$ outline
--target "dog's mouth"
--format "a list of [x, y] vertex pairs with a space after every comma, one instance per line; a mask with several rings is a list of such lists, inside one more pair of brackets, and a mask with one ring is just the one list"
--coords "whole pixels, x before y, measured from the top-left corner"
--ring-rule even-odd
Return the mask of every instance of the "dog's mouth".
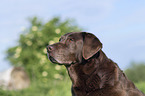
[[47, 53], [49, 60], [53, 63], [58, 63], [53, 57], [48, 54]]
[[70, 65], [75, 63], [76, 62], [68, 61], [70, 62], [66, 61], [61, 61], [57, 60], [48, 53], [47, 52], [48, 59], [53, 63], [60, 65]]
[[53, 63], [57, 63], [57, 61], [51, 56], [49, 56], [49, 60]]
[[56, 59], [54, 59], [51, 55], [50, 57], [49, 53], [47, 53], [48, 57], [49, 60], [53, 63], [61, 65], [63, 64], [58, 63]]
[[49, 55], [51, 54], [47, 53], [48, 59], [53, 63], [57, 63], [57, 61], [51, 56]]

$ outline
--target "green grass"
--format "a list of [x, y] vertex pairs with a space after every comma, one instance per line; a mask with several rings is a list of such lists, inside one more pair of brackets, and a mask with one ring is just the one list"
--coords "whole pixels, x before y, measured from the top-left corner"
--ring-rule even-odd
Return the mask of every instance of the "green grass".
[[145, 94], [145, 82], [138, 82], [140, 83], [135, 83], [136, 87], [140, 90]]
[[68, 78], [65, 80], [58, 80], [50, 81], [46, 83], [44, 83], [37, 81], [32, 82], [29, 88], [23, 90], [17, 91], [10, 91], [0, 90], [0, 96], [71, 96], [71, 83], [69, 79]]

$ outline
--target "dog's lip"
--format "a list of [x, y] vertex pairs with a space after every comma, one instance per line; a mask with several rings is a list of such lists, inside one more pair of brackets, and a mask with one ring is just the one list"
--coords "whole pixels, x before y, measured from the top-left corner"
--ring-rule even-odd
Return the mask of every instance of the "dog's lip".
[[48, 57], [49, 60], [53, 63], [61, 65], [63, 64], [58, 63], [57, 60], [56, 60], [51, 56], [47, 53]]
[[70, 65], [75, 63], [76, 62], [71, 62], [67, 63], [58, 61], [51, 56], [50, 53], [47, 52], [48, 59], [53, 63], [61, 65]]
[[51, 54], [47, 52], [47, 56], [50, 61], [54, 63], [57, 61], [51, 56], [49, 55]]
[[49, 60], [54, 63], [59, 63], [51, 56], [49, 56]]

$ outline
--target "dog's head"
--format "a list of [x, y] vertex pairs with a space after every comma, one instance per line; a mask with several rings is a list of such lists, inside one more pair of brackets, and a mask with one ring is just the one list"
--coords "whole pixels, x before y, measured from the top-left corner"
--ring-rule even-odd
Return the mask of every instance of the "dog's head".
[[83, 58], [84, 59], [86, 60], [88, 59], [95, 55], [102, 47], [102, 44], [97, 37], [90, 33], [82, 32], [71, 32], [66, 34], [60, 38], [59, 42], [52, 45], [48, 45], [47, 48], [48, 54], [48, 58], [49, 58], [51, 62], [59, 64], [70, 65], [70, 64], [81, 63]]

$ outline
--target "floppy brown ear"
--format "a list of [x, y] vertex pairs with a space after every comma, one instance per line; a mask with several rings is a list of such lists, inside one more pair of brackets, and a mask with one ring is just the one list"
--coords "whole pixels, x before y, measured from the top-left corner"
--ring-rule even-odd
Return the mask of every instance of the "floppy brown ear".
[[84, 58], [84, 59], [88, 59], [92, 57], [94, 55], [102, 48], [102, 44], [96, 36], [90, 33], [83, 32], [83, 37], [84, 41], [83, 46], [82, 54]]

